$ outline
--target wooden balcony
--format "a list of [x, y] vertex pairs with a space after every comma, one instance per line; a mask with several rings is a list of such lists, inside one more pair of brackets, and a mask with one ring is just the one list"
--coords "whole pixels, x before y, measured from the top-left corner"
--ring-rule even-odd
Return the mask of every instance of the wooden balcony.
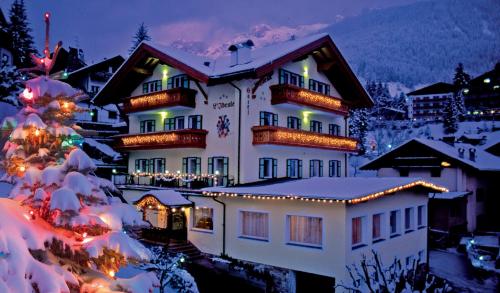
[[189, 88], [175, 88], [128, 98], [124, 101], [123, 106], [124, 113], [128, 113], [151, 110], [161, 108], [179, 106], [194, 108], [195, 106], [195, 98], [197, 91]]
[[270, 144], [275, 145], [292, 146], [314, 148], [352, 152], [358, 152], [358, 142], [356, 139], [345, 137], [306, 131], [274, 126], [252, 126], [253, 136], [253, 145], [259, 145]]
[[326, 95], [292, 85], [287, 84], [271, 85], [270, 87], [271, 93], [271, 102], [273, 105], [278, 104], [288, 103], [300, 105], [344, 116], [348, 115], [348, 108], [343, 101], [338, 98]]
[[116, 136], [117, 142], [117, 148], [121, 150], [168, 149], [171, 148], [206, 148], [206, 136], [208, 132], [207, 130], [197, 129], [184, 129], [180, 130], [168, 131], [161, 132], [147, 133], [124, 135]]

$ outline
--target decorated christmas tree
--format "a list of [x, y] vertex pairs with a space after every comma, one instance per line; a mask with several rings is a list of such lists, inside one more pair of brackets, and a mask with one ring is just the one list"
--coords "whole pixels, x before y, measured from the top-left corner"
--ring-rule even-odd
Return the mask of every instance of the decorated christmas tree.
[[55, 52], [51, 55], [48, 48], [48, 32], [49, 14], [45, 14], [47, 37], [43, 58], [32, 56], [35, 66], [28, 71], [33, 75], [41, 71], [41, 75], [25, 82], [25, 88], [19, 97], [23, 107], [16, 117], [9, 119], [12, 131], [3, 149], [4, 180], [12, 182], [14, 186], [8, 199], [0, 199], [0, 211], [2, 218], [0, 225], [0, 292], [106, 292], [110, 291], [145, 292], [151, 291], [157, 280], [153, 273], [144, 273], [130, 280], [115, 279], [115, 273], [129, 262], [149, 260], [150, 251], [125, 233], [124, 226], [145, 224], [132, 206], [123, 203], [112, 195], [116, 190], [112, 183], [94, 175], [95, 165], [91, 158], [78, 148], [83, 139], [78, 133], [79, 128], [72, 121], [74, 113], [82, 111], [76, 104], [85, 97], [83, 93], [62, 82], [50, 79], [48, 74], [54, 63], [54, 59], [61, 44], [57, 45]]

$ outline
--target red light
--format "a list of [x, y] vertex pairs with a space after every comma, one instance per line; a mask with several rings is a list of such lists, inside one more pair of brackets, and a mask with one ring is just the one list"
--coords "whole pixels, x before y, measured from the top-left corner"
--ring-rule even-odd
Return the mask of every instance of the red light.
[[29, 213], [31, 214], [29, 215], [34, 215], [34, 211], [31, 210]]
[[50, 16], [50, 15], [47, 11], [47, 13], [45, 13], [45, 17], [47, 20]]

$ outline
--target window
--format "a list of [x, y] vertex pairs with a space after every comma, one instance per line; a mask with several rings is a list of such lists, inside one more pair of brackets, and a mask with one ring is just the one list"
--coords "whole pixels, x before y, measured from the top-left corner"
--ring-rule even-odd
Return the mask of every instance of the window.
[[364, 230], [365, 220], [366, 222], [365, 217], [355, 217], [357, 218], [352, 218], [352, 229], [351, 227], [352, 233], [352, 246], [354, 247], [358, 247], [364, 244]]
[[325, 95], [330, 95], [330, 86], [327, 84], [313, 79], [309, 79], [309, 90], [310, 90], [321, 93]]
[[95, 93], [99, 92], [100, 88], [101, 87], [93, 85], [91, 86], [91, 90], [90, 92], [94, 94], [97, 94]]
[[379, 241], [383, 240], [383, 234], [382, 229], [383, 225], [384, 215], [383, 213], [381, 213], [373, 215], [372, 220], [372, 240], [374, 243]]
[[260, 158], [259, 161], [259, 179], [263, 179], [276, 178], [277, 176], [277, 159], [269, 158]]
[[171, 76], [173, 77], [168, 78], [167, 83], [167, 89], [182, 88], [190, 88], [190, 80], [188, 76], [184, 74], [180, 74], [182, 75]]
[[412, 207], [408, 208], [405, 208], [405, 231], [406, 233], [410, 232], [414, 230], [414, 208]]
[[311, 120], [310, 123], [310, 131], [320, 133], [322, 132], [322, 122], [314, 120]]
[[310, 160], [310, 168], [309, 177], [322, 177], [323, 175], [323, 161], [321, 160]]
[[409, 175], [409, 169], [407, 168], [402, 168], [404, 169], [399, 169], [400, 177], [408, 177]]
[[183, 173], [201, 175], [201, 158], [199, 157], [184, 157], [182, 163]]
[[293, 129], [301, 129], [301, 120], [298, 118], [297, 117], [289, 116], [287, 119], [287, 127]]
[[140, 133], [146, 133], [155, 132], [155, 120], [142, 120], [144, 121], [140, 121]]
[[424, 205], [422, 205], [417, 207], [417, 222], [418, 228], [420, 228], [425, 227], [426, 223], [426, 212], [425, 210], [426, 206]]
[[197, 229], [213, 231], [213, 208], [203, 207], [197, 207], [194, 209], [193, 216], [193, 228]]
[[[208, 173], [211, 174], [217, 175], [217, 186], [226, 186], [228, 182], [228, 166], [229, 166], [228, 162], [229, 158], [227, 157], [209, 157], [208, 160]], [[211, 180], [213, 186], [214, 184], [215, 186], [215, 181]]]
[[200, 115], [191, 115], [189, 116], [188, 117], [188, 128], [193, 129], [202, 129], [202, 116]]
[[431, 173], [431, 177], [441, 177], [441, 168], [431, 168], [430, 173]]
[[399, 236], [400, 232], [400, 225], [401, 227], [400, 221], [401, 221], [400, 217], [401, 217], [400, 213], [402, 212], [398, 211], [400, 210], [390, 211], [390, 236], [393, 237]]
[[277, 126], [278, 124], [278, 115], [270, 112], [261, 111], [260, 114], [260, 126]]
[[332, 135], [339, 136], [340, 134], [340, 126], [336, 124], [329, 124], [329, 134]]
[[338, 160], [329, 160], [329, 177], [341, 177], [341, 162]]
[[269, 217], [268, 213], [247, 211], [240, 211], [240, 224], [241, 222], [240, 231], [240, 237], [251, 238], [261, 240], [269, 240]]
[[149, 171], [149, 160], [145, 159], [136, 159], [135, 162], [135, 172], [138, 173], [148, 173]]
[[287, 177], [290, 178], [302, 178], [302, 160], [296, 159], [287, 159]]
[[184, 116], [177, 116], [179, 117], [167, 118], [164, 121], [164, 128], [166, 131], [170, 131], [175, 130], [184, 129]]
[[152, 81], [143, 83], [143, 94], [145, 94], [160, 91], [162, 90], [162, 85], [161, 80], [156, 80]]
[[115, 111], [108, 111], [108, 119], [116, 119], [117, 117], [117, 112]]
[[294, 85], [300, 87], [304, 87], [304, 77], [298, 74], [297, 74], [283, 69], [279, 69], [279, 83], [282, 84], [289, 84]]
[[289, 244], [294, 244], [310, 246], [318, 247], [322, 247], [322, 218], [318, 217], [300, 216], [292, 215], [288, 215], [287, 218], [288, 236], [288, 240], [287, 238]]
[[149, 171], [147, 172], [156, 173], [164, 173], [166, 169], [165, 168], [165, 159], [163, 158], [152, 158], [154, 159], [150, 159], [149, 166]]

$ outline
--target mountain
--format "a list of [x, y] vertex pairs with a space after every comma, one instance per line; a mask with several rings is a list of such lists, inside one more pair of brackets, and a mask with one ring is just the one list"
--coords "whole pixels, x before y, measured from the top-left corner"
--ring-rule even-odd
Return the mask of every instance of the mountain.
[[434, 0], [367, 12], [355, 17], [347, 18], [323, 30], [329, 32], [355, 71], [363, 78], [387, 81], [398, 81], [408, 86], [439, 81], [451, 81], [457, 63], [462, 62], [468, 72], [474, 76], [492, 69], [495, 63], [500, 61], [500, 0]]

